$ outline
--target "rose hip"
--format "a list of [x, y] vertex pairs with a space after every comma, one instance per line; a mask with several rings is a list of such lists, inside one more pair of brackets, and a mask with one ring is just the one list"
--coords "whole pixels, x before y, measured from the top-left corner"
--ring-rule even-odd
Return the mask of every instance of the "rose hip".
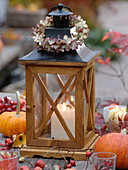
[[5, 103], [10, 103], [11, 101], [11, 97], [7, 96], [5, 96], [4, 99]]
[[13, 145], [13, 141], [9, 138], [7, 138], [6, 137], [5, 142], [8, 146], [12, 146]]
[[45, 163], [42, 159], [40, 159], [35, 162], [35, 167], [38, 166], [42, 168], [43, 169], [44, 168], [46, 164]]
[[0, 103], [4, 103], [4, 99], [2, 98], [0, 98]]
[[92, 152], [88, 151], [86, 153], [86, 157], [90, 157], [92, 154]]
[[70, 160], [70, 163], [72, 166], [76, 166], [75, 160]]
[[0, 103], [0, 109], [2, 110], [5, 106], [5, 104], [4, 103]]
[[66, 168], [71, 168], [72, 166], [70, 163], [66, 165]]

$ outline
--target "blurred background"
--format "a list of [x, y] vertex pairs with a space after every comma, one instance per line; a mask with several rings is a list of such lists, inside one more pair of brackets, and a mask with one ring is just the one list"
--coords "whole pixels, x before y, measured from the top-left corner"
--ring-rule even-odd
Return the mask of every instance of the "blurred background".
[[[48, 0], [0, 0], [0, 92], [15, 92], [18, 88], [21, 92], [25, 90], [25, 77], [24, 66], [18, 65], [18, 58], [22, 57], [30, 52], [37, 47], [35, 45], [31, 36], [32, 31], [32, 27], [35, 27], [39, 20], [44, 19], [53, 6], [55, 6], [59, 3], [63, 3], [64, 5], [68, 6], [72, 9], [74, 14], [83, 16], [81, 17], [86, 20], [90, 30], [89, 37], [84, 41], [88, 46], [93, 49], [101, 50], [102, 54], [101, 57], [105, 58], [109, 56], [111, 60], [116, 67], [117, 60], [122, 64], [126, 63], [126, 59], [121, 59], [120, 55], [116, 54], [113, 52], [108, 52], [111, 47], [110, 41], [102, 42], [102, 38], [109, 29], [113, 29], [116, 31], [127, 34], [128, 22], [128, 15], [126, 7], [128, 6], [128, 0], [114, 0], [112, 1], [104, 0], [53, 0], [55, 1]], [[101, 74], [104, 69], [105, 72], [112, 73], [106, 65], [100, 65], [96, 64], [96, 97], [110, 96], [119, 97], [122, 93], [123, 97], [127, 97], [127, 94], [119, 80], [114, 78], [110, 79], [109, 75]]]

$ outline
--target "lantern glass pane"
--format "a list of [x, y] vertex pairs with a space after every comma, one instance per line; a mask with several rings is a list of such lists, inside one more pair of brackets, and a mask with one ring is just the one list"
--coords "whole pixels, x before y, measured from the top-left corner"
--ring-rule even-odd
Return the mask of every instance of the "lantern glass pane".
[[34, 78], [34, 86], [33, 90], [34, 94], [33, 93], [34, 98], [34, 102], [35, 128], [35, 135], [37, 132], [38, 136], [38, 137], [42, 137], [56, 139], [69, 139], [70, 133], [75, 137], [75, 90], [74, 79], [71, 79], [70, 75], [54, 74], [38, 74], [39, 78], [39, 79]]

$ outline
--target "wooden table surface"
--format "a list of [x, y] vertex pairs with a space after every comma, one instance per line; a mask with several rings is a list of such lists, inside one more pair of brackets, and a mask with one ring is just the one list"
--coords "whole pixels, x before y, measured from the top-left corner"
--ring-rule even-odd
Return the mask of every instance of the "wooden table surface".
[[[49, 165], [52, 165], [50, 164], [54, 165], [58, 164], [59, 165], [62, 167], [64, 167], [65, 162], [64, 159], [58, 159], [50, 158], [50, 159], [39, 156], [36, 156], [32, 158], [27, 158], [24, 160], [28, 161], [23, 163], [19, 163], [19, 166], [23, 165], [27, 165], [29, 166], [31, 170], [33, 169], [29, 163], [26, 163], [29, 162], [32, 164], [34, 164], [38, 159], [42, 159], [46, 162], [47, 166], [44, 170], [53, 170], [49, 168]], [[93, 169], [91, 164], [89, 162], [88, 168], [86, 169], [87, 161], [77, 161], [76, 159], [76, 166], [74, 168], [78, 169], [76, 170], [91, 170]], [[0, 96], [0, 97], [9, 96], [11, 96], [12, 100], [15, 100], [16, 96], [15, 97], [15, 93], [2, 93], [1, 91]], [[119, 102], [120, 105], [126, 105], [128, 103], [128, 99], [124, 99], [123, 98], [119, 99], [115, 99]], [[106, 99], [102, 100], [104, 99], [97, 98], [99, 99], [96, 99], [96, 105], [99, 104], [104, 104], [106, 101]], [[4, 142], [5, 138], [1, 133], [0, 136], [0, 143]], [[112, 98], [108, 98], [108, 99], [112, 99], [113, 100]], [[70, 159], [69, 157], [68, 159]], [[19, 151], [20, 153], [20, 150]]]

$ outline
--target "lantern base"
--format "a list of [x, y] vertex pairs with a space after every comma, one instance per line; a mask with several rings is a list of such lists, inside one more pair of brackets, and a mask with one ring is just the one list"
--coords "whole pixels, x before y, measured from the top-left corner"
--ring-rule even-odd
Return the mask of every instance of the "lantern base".
[[28, 157], [32, 157], [36, 155], [38, 155], [48, 158], [53, 157], [55, 156], [53, 155], [57, 155], [55, 157], [58, 158], [63, 158], [63, 154], [66, 157], [71, 157], [75, 159], [76, 160], [85, 160], [87, 159], [86, 154], [85, 154], [87, 150], [92, 149], [93, 149], [96, 142], [99, 137], [98, 133], [97, 135], [96, 133], [90, 141], [86, 144], [84, 148], [80, 149], [70, 149], [60, 148], [62, 149], [61, 152], [58, 152], [58, 148], [42, 147], [26, 146], [22, 147], [20, 151], [20, 155], [23, 156], [27, 155]]

